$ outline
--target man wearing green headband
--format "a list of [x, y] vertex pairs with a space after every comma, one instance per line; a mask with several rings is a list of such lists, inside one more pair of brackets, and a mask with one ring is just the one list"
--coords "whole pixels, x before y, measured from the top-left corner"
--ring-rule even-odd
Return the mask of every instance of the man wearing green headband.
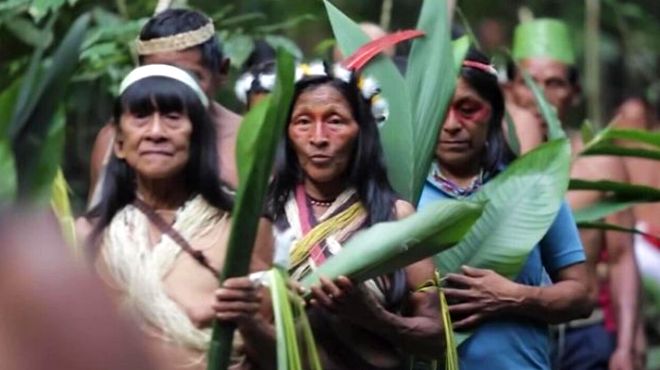
[[[560, 328], [561, 345], [558, 349], [558, 368], [567, 370], [594, 369], [633, 370], [633, 344], [638, 313], [639, 279], [632, 246], [632, 239], [629, 234], [591, 230], [581, 230], [581, 237], [587, 257], [587, 265], [590, 270], [593, 300], [598, 299], [602, 309], [595, 311], [590, 318], [569, 323]], [[571, 107], [576, 104], [580, 91], [574, 53], [568, 28], [563, 22], [552, 19], [539, 19], [520, 24], [514, 33], [513, 57], [519, 68], [527, 72], [543, 90], [548, 101], [555, 107], [560, 119], [565, 120]], [[537, 142], [522, 142], [521, 147], [525, 150], [531, 149], [545, 139], [546, 131], [532, 94], [518, 71], [510, 67], [509, 75], [511, 81], [505, 86], [508, 108], [514, 118], [520, 139], [537, 138]], [[622, 160], [617, 157], [577, 157], [572, 166], [571, 177], [589, 180], [605, 180], [627, 182], [628, 176]], [[568, 199], [573, 209], [585, 208], [603, 200], [604, 193], [587, 191], [573, 191], [568, 193]], [[606, 217], [605, 222], [630, 227], [634, 226], [634, 220], [630, 211], [625, 211]], [[596, 267], [604, 255], [607, 265], [607, 275], [600, 284], [604, 288], [599, 293]], [[570, 135], [574, 153], [579, 151], [582, 143], [579, 135]]]

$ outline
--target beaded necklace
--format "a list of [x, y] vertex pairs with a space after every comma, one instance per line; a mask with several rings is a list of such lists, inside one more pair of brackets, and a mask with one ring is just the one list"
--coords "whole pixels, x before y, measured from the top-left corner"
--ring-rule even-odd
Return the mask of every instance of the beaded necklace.
[[474, 193], [483, 185], [484, 179], [484, 172], [482, 168], [477, 175], [467, 187], [461, 187], [443, 175], [437, 162], [433, 162], [431, 170], [427, 180], [442, 191], [456, 198], [464, 198], [468, 197]]

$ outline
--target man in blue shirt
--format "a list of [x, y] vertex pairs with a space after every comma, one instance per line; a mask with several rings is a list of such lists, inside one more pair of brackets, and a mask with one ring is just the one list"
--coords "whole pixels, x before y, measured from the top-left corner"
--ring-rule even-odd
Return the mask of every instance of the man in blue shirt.
[[[473, 335], [459, 346], [460, 369], [464, 370], [481, 369], [498, 370], [535, 369], [550, 370], [548, 324], [557, 323], [588, 315], [592, 307], [587, 281], [587, 273], [584, 263], [585, 257], [574, 220], [568, 206], [564, 203], [547, 233], [531, 253], [517, 278], [513, 282], [493, 271], [464, 266], [461, 274], [448, 274], [445, 291], [456, 330], [473, 329]], [[512, 156], [504, 139], [501, 123], [504, 107], [502, 94], [497, 84], [497, 78], [487, 58], [472, 50], [464, 63], [454, 96], [439, 135], [436, 150], [436, 160], [427, 181], [418, 207], [423, 207], [430, 201], [445, 198], [468, 198], [484, 183], [493, 177], [511, 160]]]

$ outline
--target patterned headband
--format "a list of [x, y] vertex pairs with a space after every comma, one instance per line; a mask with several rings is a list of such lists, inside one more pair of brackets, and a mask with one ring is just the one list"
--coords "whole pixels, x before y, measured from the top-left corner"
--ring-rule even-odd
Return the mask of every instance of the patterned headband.
[[210, 19], [207, 24], [195, 30], [164, 37], [146, 40], [140, 40], [139, 38], [135, 41], [136, 49], [139, 55], [149, 55], [159, 53], [185, 50], [185, 49], [202, 44], [213, 37], [215, 34], [215, 30], [212, 22]]

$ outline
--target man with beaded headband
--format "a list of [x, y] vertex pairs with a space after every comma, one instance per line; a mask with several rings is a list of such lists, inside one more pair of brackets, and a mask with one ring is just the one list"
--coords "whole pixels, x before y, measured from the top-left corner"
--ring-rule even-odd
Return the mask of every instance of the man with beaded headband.
[[[141, 65], [156, 63], [175, 65], [191, 73], [198, 81], [202, 89], [212, 103], [208, 106], [209, 112], [216, 126], [219, 161], [219, 171], [222, 182], [232, 188], [237, 186], [237, 174], [235, 164], [235, 141], [241, 117], [213, 100], [226, 78], [229, 66], [228, 60], [223, 56], [211, 19], [196, 11], [184, 9], [168, 9], [152, 17], [142, 29], [135, 45]], [[98, 133], [94, 146], [91, 160], [90, 207], [98, 203], [101, 192], [101, 185], [115, 132], [109, 123]]]
[[[589, 270], [592, 300], [598, 299], [600, 307], [587, 319], [572, 322], [559, 329], [558, 369], [633, 369], [635, 336], [639, 307], [639, 278], [633, 252], [631, 235], [619, 232], [592, 230], [581, 230], [580, 234], [587, 258], [587, 266]], [[569, 30], [565, 23], [555, 19], [539, 19], [520, 24], [515, 30], [513, 46], [513, 56], [520, 69], [527, 71], [544, 92], [547, 100], [555, 107], [559, 118], [565, 123], [571, 106], [575, 105], [580, 93], [576, 63]], [[510, 80], [506, 87], [509, 97], [509, 107], [517, 111], [523, 111], [529, 119], [517, 121], [517, 129], [522, 141], [527, 137], [536, 137], [541, 139], [526, 146], [529, 150], [546, 139], [545, 125], [542, 121], [532, 95], [519, 72], [512, 66], [509, 70]], [[630, 181], [622, 158], [610, 156], [576, 157], [571, 169], [571, 177], [590, 180]], [[596, 191], [570, 191], [567, 197], [572, 209], [581, 209], [600, 202], [606, 194]], [[606, 222], [633, 228], [634, 220], [631, 211], [627, 210], [605, 217]], [[583, 144], [579, 132], [565, 125], [568, 129], [574, 153], [579, 153]], [[597, 277], [597, 265], [604, 262], [607, 267], [607, 273]]]

